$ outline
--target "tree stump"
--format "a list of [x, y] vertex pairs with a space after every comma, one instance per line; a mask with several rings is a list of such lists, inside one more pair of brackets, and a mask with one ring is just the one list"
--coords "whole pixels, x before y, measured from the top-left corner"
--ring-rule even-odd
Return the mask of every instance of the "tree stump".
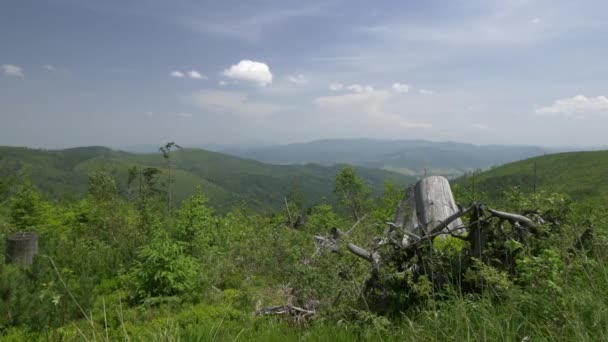
[[28, 266], [32, 265], [34, 256], [38, 253], [38, 236], [36, 233], [26, 232], [18, 232], [8, 236], [6, 242], [6, 250], [8, 262], [18, 264], [22, 266]]
[[[432, 228], [450, 216], [459, 211], [459, 209], [454, 200], [450, 185], [447, 179], [441, 176], [426, 177], [407, 189], [405, 200], [401, 201], [397, 210], [395, 221], [394, 223], [409, 233], [419, 236], [429, 233]], [[463, 225], [461, 219], [456, 219], [448, 225], [445, 229], [450, 230]]]

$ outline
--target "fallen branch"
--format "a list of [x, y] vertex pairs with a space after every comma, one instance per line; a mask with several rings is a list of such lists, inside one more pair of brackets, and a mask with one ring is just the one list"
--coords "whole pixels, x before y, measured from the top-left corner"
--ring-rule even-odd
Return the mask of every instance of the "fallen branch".
[[537, 227], [536, 223], [530, 219], [524, 216], [496, 210], [489, 208], [487, 208], [488, 212], [489, 212], [494, 216], [508, 220], [512, 222], [517, 222], [524, 225], [528, 227]]
[[357, 221], [346, 233], [347, 235], [351, 233], [354, 228], [367, 217], [367, 214], [364, 215], [364, 216], [357, 220]]
[[430, 231], [429, 235], [432, 235], [442, 231], [443, 230], [447, 227], [453, 222], [463, 216], [467, 214], [478, 205], [475, 204], [465, 209], [461, 209], [455, 213], [451, 215], [441, 222], [433, 227], [428, 231]]
[[330, 252], [339, 253], [339, 249], [337, 240], [319, 235], [314, 235], [314, 239], [317, 245], [317, 250], [314, 255], [319, 251], [323, 249], [328, 249]]
[[289, 222], [291, 227], [294, 228], [294, 224], [290, 211], [288, 203], [286, 197], [284, 197], [284, 203], [288, 214]]
[[374, 252], [370, 252], [358, 246], [351, 243], [350, 242], [347, 246], [348, 250], [352, 253], [372, 263], [376, 267], [379, 265], [380, 261], [380, 256], [378, 253]]
[[255, 313], [256, 316], [275, 315], [287, 315], [292, 317], [303, 318], [310, 318], [316, 314], [316, 310], [309, 310], [288, 304], [286, 305], [281, 305], [268, 307], [257, 310]]

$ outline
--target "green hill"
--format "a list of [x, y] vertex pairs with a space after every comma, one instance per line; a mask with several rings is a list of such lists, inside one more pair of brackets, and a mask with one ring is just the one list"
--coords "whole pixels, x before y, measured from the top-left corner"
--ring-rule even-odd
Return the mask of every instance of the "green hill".
[[[475, 175], [475, 186], [478, 191], [487, 193], [491, 197], [497, 197], [503, 190], [513, 186], [518, 186], [524, 191], [534, 191], [535, 187], [539, 190], [554, 191], [570, 195], [574, 199], [595, 199], [608, 195], [608, 151], [594, 151], [590, 152], [575, 152], [561, 153], [532, 158], [504, 165]], [[471, 174], [456, 180], [464, 186], [470, 187], [472, 182]]]
[[[334, 179], [341, 166], [339, 165], [329, 167], [312, 164], [302, 165], [271, 165], [199, 149], [184, 149], [172, 153], [172, 161], [174, 168], [174, 198], [179, 202], [194, 192], [197, 186], [201, 186], [213, 206], [220, 210], [243, 204], [254, 209], [270, 209], [281, 205], [284, 196], [293, 188], [301, 191], [306, 202], [319, 201], [323, 196], [331, 199]], [[44, 192], [55, 198], [70, 197], [81, 195], [86, 191], [88, 175], [91, 171], [103, 169], [112, 173], [116, 179], [122, 191], [126, 191], [128, 169], [135, 166], [160, 168], [166, 175], [166, 161], [159, 153], [151, 154], [136, 154], [113, 150], [103, 147], [83, 147], [53, 151], [13, 147], [0, 147], [0, 177], [7, 179], [11, 176], [25, 174]], [[415, 179], [383, 170], [359, 167], [358, 172], [376, 191], [380, 191], [384, 182], [389, 181], [404, 185]]]

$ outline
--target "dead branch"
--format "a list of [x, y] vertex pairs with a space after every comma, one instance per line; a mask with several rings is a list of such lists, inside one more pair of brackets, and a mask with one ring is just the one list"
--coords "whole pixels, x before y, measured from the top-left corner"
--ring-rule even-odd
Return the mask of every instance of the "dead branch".
[[374, 252], [370, 252], [365, 249], [351, 243], [350, 242], [347, 246], [348, 250], [355, 255], [366, 260], [370, 262], [376, 267], [379, 265], [380, 261], [380, 256], [378, 253]]
[[364, 215], [364, 216], [357, 220], [355, 224], [346, 232], [346, 234], [350, 234], [355, 227], [367, 217], [367, 214]]
[[536, 223], [530, 219], [522, 215], [514, 214], [506, 212], [496, 210], [489, 208], [487, 208], [488, 212], [490, 212], [493, 216], [501, 218], [508, 220], [512, 222], [516, 222], [524, 225], [525, 226], [533, 228], [534, 227], [538, 227]]
[[316, 314], [316, 309], [309, 310], [291, 305], [292, 304], [288, 304], [284, 305], [272, 306], [263, 308], [256, 310], [255, 314], [256, 316], [275, 315], [286, 315], [291, 317], [300, 319], [303, 318], [309, 319]]
[[287, 199], [284, 196], [284, 201], [286, 209], [288, 214], [289, 222], [291, 227], [294, 228], [294, 222], [291, 215]]
[[[436, 234], [436, 233], [440, 232], [450, 225], [453, 222], [463, 216], [467, 214], [473, 209], [478, 206], [475, 204], [465, 209], [461, 209], [455, 213], [451, 215], [441, 222], [434, 226], [429, 229], [430, 235]], [[452, 231], [454, 230], [453, 228]]]

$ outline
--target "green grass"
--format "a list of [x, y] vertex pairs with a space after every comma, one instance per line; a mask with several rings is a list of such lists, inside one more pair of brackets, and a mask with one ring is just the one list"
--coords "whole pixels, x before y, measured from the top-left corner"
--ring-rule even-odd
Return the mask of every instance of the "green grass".
[[[608, 195], [608, 151], [595, 151], [591, 152], [579, 152], [561, 153], [532, 158], [504, 165], [475, 175], [474, 179], [476, 191], [487, 193], [492, 198], [496, 198], [506, 189], [515, 186], [526, 192], [533, 192], [536, 184], [536, 190], [564, 193], [576, 200], [587, 199], [585, 200], [596, 199]], [[471, 175], [459, 178], [457, 182], [466, 187], [471, 187], [473, 180]]]
[[[199, 186], [209, 198], [212, 206], [221, 211], [225, 211], [236, 206], [245, 206], [253, 209], [266, 211], [276, 209], [282, 205], [284, 196], [294, 189], [300, 189], [307, 204], [325, 197], [331, 201], [334, 179], [341, 166], [329, 167], [311, 164], [305, 165], [272, 165], [199, 149], [184, 149], [171, 154], [174, 179], [173, 193], [177, 203], [193, 194]], [[143, 167], [156, 167], [164, 171], [161, 180], [167, 180], [166, 160], [159, 154], [135, 154], [117, 151], [102, 147], [84, 147], [54, 151], [50, 151], [11, 147], [0, 147], [0, 177], [6, 178], [22, 174], [27, 175], [37, 187], [53, 198], [68, 198], [80, 196], [86, 192], [88, 175], [92, 171], [103, 169], [113, 174], [122, 192], [126, 193], [128, 169], [134, 166]], [[388, 181], [403, 185], [412, 182], [415, 178], [383, 170], [359, 167], [358, 172], [370, 184], [377, 194], [381, 191], [383, 183]]]

